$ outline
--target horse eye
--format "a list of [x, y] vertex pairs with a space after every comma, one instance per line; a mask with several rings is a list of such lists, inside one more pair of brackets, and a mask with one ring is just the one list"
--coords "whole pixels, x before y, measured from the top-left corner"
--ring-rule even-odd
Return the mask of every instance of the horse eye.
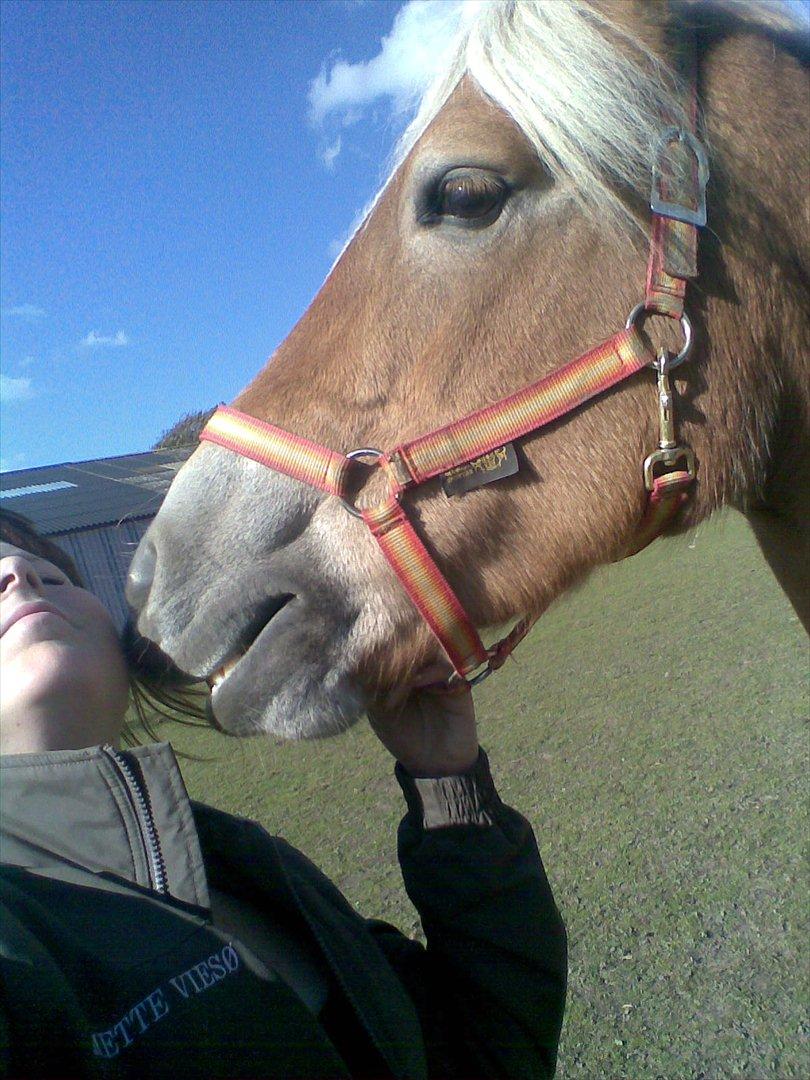
[[479, 223], [490, 223], [501, 210], [508, 192], [507, 186], [501, 178], [491, 174], [477, 171], [447, 176], [441, 183], [437, 192], [436, 213], [441, 216], [452, 217]]

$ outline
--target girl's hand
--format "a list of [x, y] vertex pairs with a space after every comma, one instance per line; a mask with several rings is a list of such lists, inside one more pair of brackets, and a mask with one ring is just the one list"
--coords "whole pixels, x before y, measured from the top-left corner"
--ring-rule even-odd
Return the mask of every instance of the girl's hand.
[[477, 760], [479, 748], [472, 695], [467, 687], [452, 692], [430, 689], [430, 685], [444, 681], [449, 673], [446, 664], [436, 664], [422, 670], [409, 684], [392, 692], [384, 702], [377, 702], [368, 709], [371, 726], [383, 744], [411, 775], [421, 777], [435, 777], [459, 774], [471, 768]]

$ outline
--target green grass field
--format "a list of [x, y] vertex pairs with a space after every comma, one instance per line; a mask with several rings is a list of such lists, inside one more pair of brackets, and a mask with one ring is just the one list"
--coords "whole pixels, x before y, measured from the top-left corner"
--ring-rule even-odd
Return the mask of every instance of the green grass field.
[[[810, 1074], [808, 887], [807, 858], [809, 666], [808, 640], [760, 555], [743, 519], [730, 513], [684, 538], [659, 542], [638, 557], [602, 571], [547, 613], [509, 666], [477, 691], [481, 736], [503, 797], [531, 819], [570, 936], [570, 988], [558, 1076], [607, 1078], [807, 1078]], [[403, 809], [387, 756], [363, 724], [337, 740], [310, 743], [236, 742], [200, 729], [164, 728], [176, 747], [210, 759], [183, 763], [191, 795], [260, 821], [301, 848], [335, 880], [361, 912], [394, 921], [407, 933], [419, 934], [418, 920], [403, 891], [395, 858], [395, 828]]]

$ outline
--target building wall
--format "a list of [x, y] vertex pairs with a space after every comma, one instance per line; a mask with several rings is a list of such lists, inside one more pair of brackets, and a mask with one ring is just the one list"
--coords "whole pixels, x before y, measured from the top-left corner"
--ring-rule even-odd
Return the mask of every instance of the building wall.
[[124, 590], [128, 568], [139, 541], [146, 531], [152, 519], [145, 518], [137, 520], [52, 535], [52, 539], [72, 556], [89, 589], [102, 601], [111, 613], [117, 626], [122, 628], [128, 616]]

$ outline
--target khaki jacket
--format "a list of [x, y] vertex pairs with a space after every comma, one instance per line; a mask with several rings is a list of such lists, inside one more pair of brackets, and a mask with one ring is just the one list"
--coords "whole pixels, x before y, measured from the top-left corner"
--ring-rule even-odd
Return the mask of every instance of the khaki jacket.
[[419, 781], [396, 769], [409, 808], [399, 830], [399, 854], [406, 887], [422, 919], [428, 947], [412, 942], [388, 924], [362, 918], [306, 857], [256, 824], [189, 801], [171, 747], [161, 744], [123, 752], [107, 747], [0, 758], [0, 1074], [29, 1077], [278, 1077], [306, 1079], [348, 1077], [540, 1077], [553, 1075], [564, 1001], [565, 935], [527, 822], [497, 799], [484, 754], [466, 777]]

